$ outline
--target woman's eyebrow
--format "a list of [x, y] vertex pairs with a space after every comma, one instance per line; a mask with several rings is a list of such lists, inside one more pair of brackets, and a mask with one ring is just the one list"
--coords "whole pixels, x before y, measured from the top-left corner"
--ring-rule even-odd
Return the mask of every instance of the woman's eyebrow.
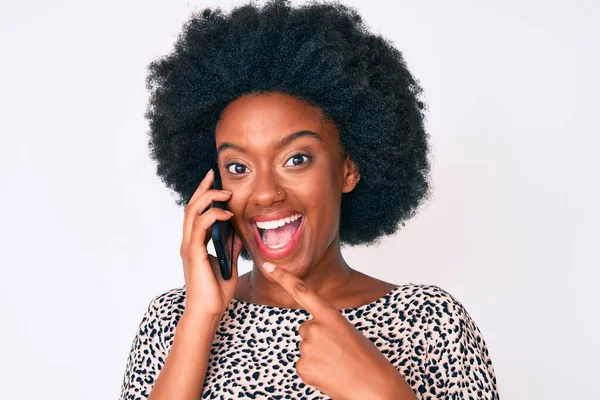
[[247, 152], [246, 151], [245, 149], [241, 147], [234, 144], [227, 142], [223, 142], [217, 149], [217, 155], [220, 154], [221, 151], [227, 149], [233, 149], [243, 153]]
[[[293, 141], [302, 137], [311, 137], [316, 139], [322, 141], [321, 137], [318, 133], [310, 131], [305, 130], [290, 134], [281, 140], [275, 145], [278, 149], [287, 145]], [[245, 153], [247, 149], [229, 142], [225, 142], [218, 146], [217, 151], [217, 156], [222, 150], [229, 149], [233, 149], [243, 153]]]
[[276, 146], [276, 148], [281, 148], [295, 140], [302, 137], [311, 137], [316, 139], [320, 141], [322, 141], [322, 140], [321, 136], [317, 133], [310, 131], [305, 131], [302, 131], [291, 134], [282, 139]]

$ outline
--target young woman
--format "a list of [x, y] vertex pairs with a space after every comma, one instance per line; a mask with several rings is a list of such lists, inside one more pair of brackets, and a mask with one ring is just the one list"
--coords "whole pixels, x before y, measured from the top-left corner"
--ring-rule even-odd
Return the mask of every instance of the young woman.
[[[493, 368], [481, 333], [461, 304], [437, 286], [389, 283], [356, 271], [344, 260], [340, 245], [372, 244], [411, 217], [428, 193], [428, 145], [423, 123], [424, 104], [419, 100], [420, 87], [407, 68], [400, 52], [384, 39], [368, 32], [356, 11], [338, 4], [313, 4], [295, 8], [285, 1], [272, 1], [263, 6], [245, 5], [228, 14], [208, 9], [190, 18], [171, 54], [152, 63], [147, 83], [152, 95], [148, 111], [151, 155], [158, 165], [157, 174], [179, 195], [178, 204], [186, 206], [181, 251], [186, 285], [155, 296], [144, 315], [130, 352], [121, 391], [121, 399], [267, 398], [272, 399], [381, 399], [498, 398]], [[235, 230], [232, 279], [224, 280], [215, 259], [206, 250], [213, 222], [230, 220]], [[237, 260], [239, 255], [254, 262], [252, 271], [238, 277]], [[214, 168], [219, 168], [224, 190], [213, 190]], [[227, 210], [210, 207], [213, 201], [227, 202]]]

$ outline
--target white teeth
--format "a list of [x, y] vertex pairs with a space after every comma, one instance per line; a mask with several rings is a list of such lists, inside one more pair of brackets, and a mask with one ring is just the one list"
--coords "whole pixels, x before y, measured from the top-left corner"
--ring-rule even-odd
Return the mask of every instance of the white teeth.
[[287, 223], [290, 223], [296, 220], [302, 216], [301, 214], [295, 214], [295, 215], [281, 219], [277, 220], [269, 221], [256, 222], [257, 227], [264, 230], [265, 229], [275, 229], [279, 227], [283, 226]]

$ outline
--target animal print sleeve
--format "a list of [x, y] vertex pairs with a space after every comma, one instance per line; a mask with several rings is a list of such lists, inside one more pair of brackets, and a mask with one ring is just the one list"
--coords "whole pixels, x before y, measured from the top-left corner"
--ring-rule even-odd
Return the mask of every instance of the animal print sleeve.
[[432, 302], [433, 307], [426, 307], [430, 313], [427, 334], [427, 344], [424, 381], [419, 390], [422, 399], [466, 399], [499, 400], [494, 369], [484, 339], [479, 329], [468, 313], [459, 302], [446, 292], [439, 288], [431, 286], [434, 298]]
[[157, 298], [154, 298], [150, 303], [143, 317], [133, 341], [127, 360], [124, 377], [122, 382], [120, 400], [132, 400], [145, 399], [148, 397], [156, 379], [166, 359], [166, 352], [161, 340], [161, 325], [158, 317]]

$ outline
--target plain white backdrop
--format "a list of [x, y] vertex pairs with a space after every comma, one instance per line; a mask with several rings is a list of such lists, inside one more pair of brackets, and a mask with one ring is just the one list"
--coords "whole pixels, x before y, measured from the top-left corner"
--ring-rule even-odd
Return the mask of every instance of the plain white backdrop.
[[[427, 125], [431, 137], [433, 197], [401, 231], [377, 247], [345, 249], [350, 266], [383, 280], [399, 284], [408, 282], [437, 284], [462, 301], [484, 334], [493, 360], [502, 399], [590, 399], [597, 390], [600, 356], [598, 341], [599, 274], [598, 231], [600, 225], [598, 176], [600, 64], [598, 48], [600, 7], [597, 1], [498, 1], [494, 2], [349, 0], [344, 3], [357, 7], [372, 30], [390, 39], [402, 51], [412, 72], [421, 81], [429, 107]], [[183, 211], [157, 177], [147, 150], [145, 68], [153, 58], [168, 53], [182, 25], [193, 11], [217, 4], [226, 9], [243, 1], [119, 1], [85, 2], [73, 1], [5, 1], [0, 5], [0, 159], [1, 197], [0, 220], [1, 382], [3, 399], [117, 399], [127, 356], [142, 315], [153, 296], [184, 284], [179, 250]], [[246, 262], [239, 272], [251, 269]]]

